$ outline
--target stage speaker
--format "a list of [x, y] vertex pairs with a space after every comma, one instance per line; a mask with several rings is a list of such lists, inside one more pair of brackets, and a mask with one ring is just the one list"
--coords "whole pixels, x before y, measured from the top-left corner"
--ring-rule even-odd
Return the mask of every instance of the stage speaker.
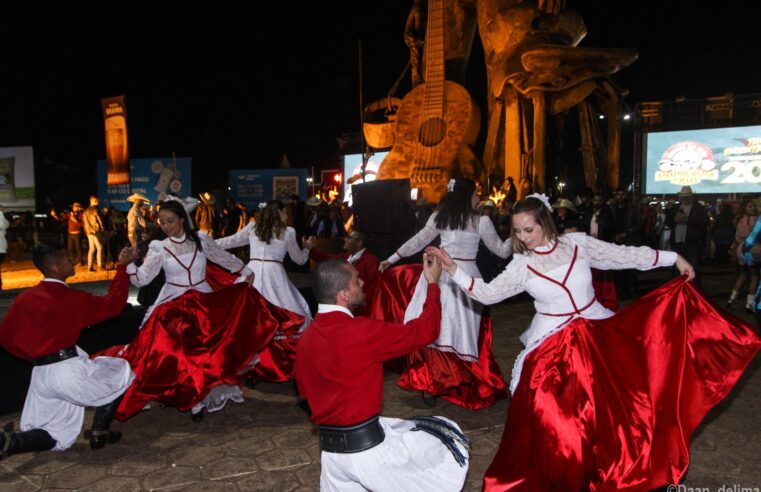
[[354, 227], [368, 235], [367, 249], [383, 260], [395, 251], [398, 247], [415, 234], [417, 223], [410, 194], [410, 184], [408, 179], [395, 179], [393, 180], [379, 180], [366, 183], [352, 185], [352, 190], [354, 218]]

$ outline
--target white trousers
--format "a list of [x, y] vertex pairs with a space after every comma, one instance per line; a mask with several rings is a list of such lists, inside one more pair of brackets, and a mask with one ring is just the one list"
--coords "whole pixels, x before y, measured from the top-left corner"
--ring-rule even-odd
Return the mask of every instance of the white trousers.
[[[412, 421], [380, 417], [380, 423], [385, 433], [385, 438], [382, 443], [368, 450], [357, 453], [332, 453], [323, 451], [321, 455], [321, 474], [320, 485], [321, 491], [336, 492], [372, 491], [407, 492], [435, 492], [460, 491], [463, 487], [469, 465], [461, 466], [457, 463], [449, 450], [438, 438], [423, 431], [410, 431], [416, 425]], [[461, 452], [468, 458], [468, 450], [458, 444]], [[451, 420], [439, 417], [446, 420], [456, 426]]]
[[99, 357], [92, 359], [81, 349], [77, 347], [79, 356], [52, 364], [34, 367], [32, 373], [30, 386], [22, 413], [20, 425], [21, 431], [40, 429], [47, 431], [57, 442], [53, 449], [59, 451], [69, 448], [76, 440], [82, 430], [85, 407], [98, 407], [111, 402], [125, 392], [135, 376], [126, 360], [113, 357]]

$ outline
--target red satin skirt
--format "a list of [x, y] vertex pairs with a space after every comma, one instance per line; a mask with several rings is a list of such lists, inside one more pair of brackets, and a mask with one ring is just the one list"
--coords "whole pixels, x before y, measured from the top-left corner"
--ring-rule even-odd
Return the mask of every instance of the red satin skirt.
[[761, 340], [750, 326], [706, 300], [692, 284], [677, 277], [610, 318], [602, 320], [577, 319], [561, 331], [549, 337], [526, 358], [520, 380], [509, 406], [507, 420], [500, 447], [484, 478], [484, 491], [647, 491], [669, 484], [679, 483], [688, 467], [691, 435], [709, 410], [727, 395], [761, 346]]
[[[468, 409], [480, 409], [488, 407], [507, 396], [506, 384], [492, 351], [492, 325], [488, 310], [484, 309], [482, 315], [479, 336], [479, 359], [474, 362], [464, 361], [455, 354], [428, 347], [413, 352], [401, 360], [389, 361], [390, 368], [401, 367], [401, 372], [397, 384], [404, 389], [422, 391]], [[405, 311], [411, 299], [422, 271], [422, 264], [400, 266], [389, 269], [380, 276], [366, 292], [367, 304], [361, 314], [391, 322], [402, 323]]]
[[[300, 316], [272, 305], [255, 290], [242, 283], [209, 293], [192, 290], [175, 299], [162, 304], [155, 309], [138, 334], [119, 356], [128, 360], [136, 378], [124, 395], [115, 417], [123, 421], [138, 413], [149, 401], [156, 401], [186, 411], [202, 400], [211, 389], [222, 384], [239, 385], [240, 373], [271, 340], [280, 327], [297, 328], [304, 321]], [[112, 354], [124, 347], [109, 349]]]
[[[293, 366], [295, 361], [296, 347], [299, 335], [299, 329], [303, 323], [303, 318], [295, 313], [287, 312], [302, 319], [302, 324], [286, 324], [280, 327], [270, 341], [259, 353], [259, 361], [254, 368], [247, 372], [244, 377], [252, 383], [263, 381], [274, 383], [285, 382], [293, 380]], [[237, 276], [214, 264], [207, 263], [206, 280], [215, 291], [228, 286], [233, 285]], [[256, 290], [252, 286], [251, 290]]]

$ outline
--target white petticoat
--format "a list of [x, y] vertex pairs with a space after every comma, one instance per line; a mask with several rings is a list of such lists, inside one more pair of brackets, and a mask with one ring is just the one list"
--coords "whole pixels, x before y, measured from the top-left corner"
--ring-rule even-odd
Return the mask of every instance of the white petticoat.
[[56, 445], [53, 449], [59, 451], [69, 448], [75, 441], [81, 432], [84, 418], [85, 407], [98, 407], [111, 402], [125, 392], [135, 376], [126, 360], [114, 357], [99, 357], [92, 359], [80, 348], [76, 347], [79, 356], [52, 364], [34, 367], [20, 422], [20, 430], [25, 431], [35, 429], [44, 429], [56, 440]]
[[[411, 421], [384, 417], [380, 417], [379, 421], [385, 433], [384, 441], [371, 449], [357, 453], [338, 453], [322, 452], [320, 487], [322, 491], [380, 491], [431, 492], [460, 491], [463, 487], [469, 465], [461, 466], [457, 463], [449, 450], [437, 437], [422, 431], [410, 431], [416, 424]], [[468, 450], [458, 443], [461, 452], [468, 458]], [[438, 417], [446, 420], [459, 429], [458, 425], [443, 417]]]

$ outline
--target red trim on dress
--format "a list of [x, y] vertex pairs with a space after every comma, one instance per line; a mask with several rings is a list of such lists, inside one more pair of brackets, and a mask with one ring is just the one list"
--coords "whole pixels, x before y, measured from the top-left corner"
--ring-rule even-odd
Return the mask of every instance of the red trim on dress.
[[564, 277], [562, 283], [548, 276], [543, 274], [532, 267], [528, 265], [528, 269], [536, 275], [557, 285], [563, 289], [568, 296], [572, 304], [574, 311], [569, 314], [562, 314], [540, 313], [541, 314], [553, 316], [562, 316], [579, 314], [588, 308], [595, 300], [594, 296], [590, 303], [581, 309], [577, 305], [573, 296], [570, 291], [565, 285], [575, 264], [578, 252], [578, 244], [574, 248], [574, 252], [572, 260]]
[[653, 264], [653, 266], [657, 266], [659, 259], [659, 250], [655, 250], [655, 260]]
[[270, 262], [282, 264], [283, 262], [279, 260], [270, 259], [254, 258], [253, 258], [249, 260], [251, 261]]
[[453, 260], [462, 261], [471, 262], [475, 262], [476, 260], [475, 258], [471, 259], [457, 258], [452, 258]]
[[551, 249], [547, 251], [537, 251], [536, 249], [532, 250], [533, 253], [540, 254], [549, 254], [553, 252], [556, 248], [558, 244], [559, 241], [557, 240], [556, 239]]
[[168, 249], [169, 248], [164, 247], [165, 251], [167, 251], [178, 263], [183, 269], [185, 269], [188, 275], [188, 282], [191, 286], [198, 285], [193, 283], [191, 272], [191, 269], [197, 256], [198, 249], [197, 246], [194, 250], [194, 254], [189, 266], [186, 267], [173, 252]]
[[474, 277], [471, 277], [471, 282], [468, 288], [468, 292], [472, 292], [472, 290], [474, 286], [475, 281]]

